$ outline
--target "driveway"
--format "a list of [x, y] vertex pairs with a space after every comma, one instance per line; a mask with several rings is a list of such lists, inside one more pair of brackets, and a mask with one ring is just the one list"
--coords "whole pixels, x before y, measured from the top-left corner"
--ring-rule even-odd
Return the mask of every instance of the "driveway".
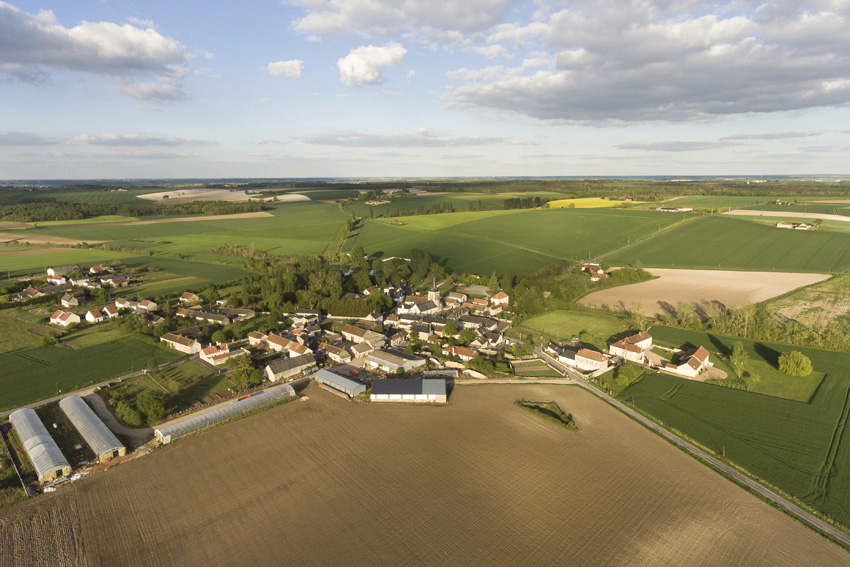
[[154, 431], [151, 427], [133, 428], [129, 428], [120, 424], [100, 396], [94, 392], [84, 397], [93, 408], [95, 412], [111, 431], [117, 435], [124, 435], [130, 438], [131, 442], [132, 448], [138, 448], [153, 439], [154, 435]]

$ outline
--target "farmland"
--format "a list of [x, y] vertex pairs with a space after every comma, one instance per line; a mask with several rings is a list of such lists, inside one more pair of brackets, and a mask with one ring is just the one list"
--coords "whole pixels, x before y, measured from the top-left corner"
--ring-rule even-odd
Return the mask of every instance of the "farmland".
[[[846, 435], [850, 359], [847, 354], [741, 340], [753, 361], [760, 365], [765, 362], [775, 371], [778, 353], [797, 349], [811, 358], [815, 373], [803, 380], [765, 371], [758, 386], [771, 395], [744, 391], [657, 374], [648, 374], [640, 381], [621, 392], [619, 398], [687, 436], [784, 492], [793, 496], [841, 524], [850, 525], [850, 512], [846, 507], [846, 495], [850, 486], [850, 439]], [[704, 345], [712, 351], [728, 349], [736, 339], [696, 332], [656, 327], [651, 331], [660, 343]], [[780, 397], [801, 399], [812, 397], [808, 403]], [[750, 368], [759, 373], [758, 366]]]
[[825, 323], [838, 319], [846, 319], [850, 309], [850, 276], [844, 274], [835, 276], [829, 280], [799, 289], [767, 303], [770, 310], [784, 317], [811, 324], [819, 320]]
[[713, 216], [698, 220], [625, 250], [605, 257], [606, 262], [617, 265], [627, 264], [639, 260], [647, 267], [714, 269], [728, 269], [758, 271], [838, 272], [850, 268], [850, 234], [831, 232], [782, 230], [736, 218]]
[[[141, 564], [153, 565], [266, 564], [393, 564], [528, 565], [530, 557], [538, 564], [723, 565], [843, 565], [848, 554], [736, 487], [584, 391], [567, 386], [457, 388], [447, 408], [351, 404], [311, 386], [308, 402], [288, 404], [182, 441], [100, 475], [92, 475], [58, 492], [0, 513], [0, 565], [62, 565]], [[513, 404], [518, 399], [552, 400], [574, 417], [579, 430], [575, 433], [544, 421]], [[286, 537], [286, 546], [266, 544]], [[293, 531], [294, 522], [307, 528]]]
[[571, 337], [586, 332], [594, 336], [596, 342], [603, 346], [608, 338], [629, 329], [627, 323], [613, 314], [608, 314], [595, 311], [572, 311], [562, 310], [547, 313], [529, 319], [523, 322], [522, 327], [539, 333], [549, 339], [553, 339], [559, 342], [570, 341]]

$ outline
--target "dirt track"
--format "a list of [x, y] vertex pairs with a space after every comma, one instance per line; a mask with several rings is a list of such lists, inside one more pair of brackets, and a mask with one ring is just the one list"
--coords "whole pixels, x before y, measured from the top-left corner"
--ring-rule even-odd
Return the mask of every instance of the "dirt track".
[[[492, 386], [455, 389], [448, 407], [352, 404], [311, 386], [306, 392], [310, 401], [291, 403], [179, 442], [101, 474], [91, 475], [56, 493], [0, 513], [0, 566], [13, 565], [431, 565], [698, 565], [848, 565], [850, 555], [761, 502], [576, 386]], [[581, 431], [574, 433], [550, 424], [511, 404], [518, 398], [555, 400], [574, 416]]]
[[797, 288], [829, 279], [829, 275], [773, 272], [751, 272], [707, 270], [666, 269], [650, 268], [650, 272], [660, 278], [644, 282], [607, 289], [589, 294], [580, 300], [579, 304], [592, 307], [601, 307], [605, 305], [616, 310], [630, 310], [640, 304], [645, 315], [654, 316], [670, 313], [681, 300], [701, 307], [717, 301], [728, 307], [758, 302], [782, 295]]

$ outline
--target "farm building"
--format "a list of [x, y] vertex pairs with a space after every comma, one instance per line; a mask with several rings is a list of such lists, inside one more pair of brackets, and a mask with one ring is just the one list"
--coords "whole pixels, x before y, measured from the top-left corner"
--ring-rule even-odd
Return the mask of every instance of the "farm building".
[[295, 391], [290, 385], [284, 384], [257, 393], [243, 399], [241, 398], [231, 403], [202, 412], [197, 413], [181, 421], [160, 427], [154, 432], [157, 439], [163, 444], [167, 444], [174, 440], [197, 432], [245, 414], [274, 404], [295, 396]]
[[371, 368], [378, 368], [389, 373], [408, 372], [415, 368], [426, 365], [427, 360], [400, 352], [380, 351], [374, 351], [366, 357], [366, 363]]
[[360, 382], [325, 369], [321, 369], [316, 373], [315, 378], [316, 382], [324, 385], [353, 397], [366, 392], [366, 386]]
[[77, 396], [69, 396], [59, 401], [59, 406], [88, 445], [97, 456], [101, 463], [117, 457], [125, 455], [126, 449], [81, 397]]
[[645, 353], [641, 348], [624, 340], [621, 340], [609, 345], [609, 353], [614, 356], [618, 356], [624, 359], [639, 363], [645, 363]]
[[323, 345], [323, 348], [326, 353], [328, 358], [333, 361], [339, 363], [345, 363], [350, 362], [352, 358], [350, 353], [343, 348], [328, 343]]
[[9, 418], [19, 437], [29, 458], [35, 469], [40, 482], [47, 482], [71, 474], [71, 467], [33, 409], [25, 408], [14, 411], [10, 414]]
[[202, 348], [200, 343], [193, 339], [183, 335], [175, 333], [166, 333], [160, 337], [160, 341], [165, 342], [169, 348], [188, 354], [196, 354], [201, 352]]
[[575, 358], [576, 368], [585, 371], [595, 371], [607, 368], [608, 362], [604, 355], [598, 352], [585, 349], [581, 349], [576, 354]]
[[285, 380], [302, 375], [308, 369], [316, 365], [314, 356], [311, 354], [306, 354], [290, 358], [278, 359], [273, 361], [266, 366], [265, 371], [267, 377], [270, 381], [275, 382], [279, 380]]
[[354, 343], [358, 343], [369, 342], [373, 344], [378, 344], [385, 338], [381, 334], [376, 332], [351, 325], [347, 325], [342, 329], [341, 334], [345, 339]]
[[390, 379], [378, 380], [373, 383], [369, 401], [378, 402], [400, 402], [423, 403], [446, 403], [447, 399], [445, 379]]
[[52, 267], [47, 269], [47, 276], [62, 276], [69, 273], [80, 270], [79, 265], [66, 265], [62, 266], [58, 266]]

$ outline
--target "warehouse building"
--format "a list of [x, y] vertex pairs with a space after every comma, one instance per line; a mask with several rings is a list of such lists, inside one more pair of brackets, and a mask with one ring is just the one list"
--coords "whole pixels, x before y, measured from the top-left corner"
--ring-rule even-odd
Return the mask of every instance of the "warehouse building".
[[167, 444], [174, 440], [203, 430], [253, 411], [261, 409], [295, 396], [295, 389], [287, 383], [257, 393], [245, 398], [241, 398], [227, 405], [216, 407], [206, 411], [197, 413], [181, 421], [160, 427], [154, 431], [156, 437], [162, 444]]
[[315, 359], [312, 354], [303, 354], [303, 355], [282, 359], [278, 359], [273, 361], [266, 366], [265, 370], [267, 378], [273, 382], [290, 379], [304, 374], [308, 370], [316, 365]]
[[325, 369], [321, 369], [316, 373], [315, 378], [316, 382], [353, 397], [366, 392], [366, 386], [360, 382]]
[[379, 369], [385, 372], [394, 374], [397, 373], [408, 372], [418, 367], [424, 366], [428, 362], [424, 359], [398, 351], [388, 351], [382, 350], [373, 352], [366, 357], [366, 363], [370, 369]]
[[101, 463], [126, 454], [126, 450], [124, 446], [100, 419], [80, 396], [69, 396], [59, 401], [59, 406], [79, 433], [95, 454]]
[[446, 379], [385, 379], [375, 381], [372, 385], [372, 390], [369, 401], [378, 402], [400, 402], [423, 403], [446, 403], [447, 399]]
[[18, 435], [29, 458], [35, 469], [40, 482], [48, 482], [69, 475], [71, 471], [71, 467], [33, 409], [26, 408], [17, 410], [10, 414], [9, 418]]

